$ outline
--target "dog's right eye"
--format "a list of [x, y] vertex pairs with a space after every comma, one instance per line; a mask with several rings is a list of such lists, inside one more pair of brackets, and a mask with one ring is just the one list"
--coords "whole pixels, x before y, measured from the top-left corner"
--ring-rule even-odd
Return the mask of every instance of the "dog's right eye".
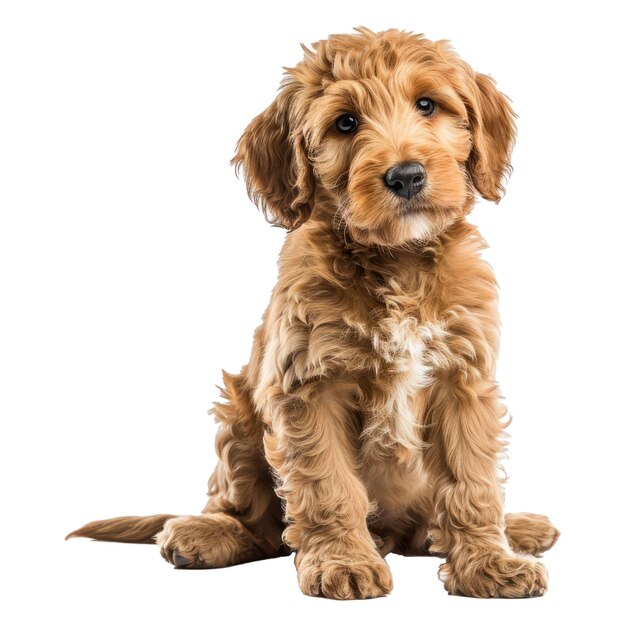
[[350, 114], [343, 114], [337, 118], [335, 124], [337, 131], [343, 134], [348, 134], [353, 132], [357, 130], [358, 125], [358, 121], [356, 117]]

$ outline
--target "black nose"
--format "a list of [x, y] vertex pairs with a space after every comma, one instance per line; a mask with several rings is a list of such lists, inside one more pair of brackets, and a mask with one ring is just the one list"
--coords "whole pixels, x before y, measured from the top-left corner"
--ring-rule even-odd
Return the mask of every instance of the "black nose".
[[384, 174], [384, 180], [387, 187], [397, 195], [402, 197], [408, 199], [417, 194], [422, 188], [425, 182], [426, 174], [424, 167], [420, 163], [414, 162], [405, 162], [392, 167]]

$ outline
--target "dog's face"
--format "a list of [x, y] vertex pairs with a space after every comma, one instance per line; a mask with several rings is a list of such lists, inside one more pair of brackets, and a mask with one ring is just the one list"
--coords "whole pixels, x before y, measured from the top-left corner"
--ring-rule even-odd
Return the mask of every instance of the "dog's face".
[[295, 68], [288, 69], [286, 79], [275, 102], [249, 125], [240, 140], [234, 162], [243, 166], [250, 194], [272, 221], [293, 230], [312, 215], [315, 190], [324, 191], [336, 200], [335, 226], [346, 230], [359, 243], [398, 246], [412, 240], [427, 241], [471, 209], [476, 191], [489, 200], [499, 200], [515, 134], [514, 115], [505, 97], [498, 92], [490, 78], [476, 73], [453, 52], [446, 42], [430, 42], [422, 37], [394, 30], [376, 34], [361, 28], [357, 34], [334, 36], [317, 44]]

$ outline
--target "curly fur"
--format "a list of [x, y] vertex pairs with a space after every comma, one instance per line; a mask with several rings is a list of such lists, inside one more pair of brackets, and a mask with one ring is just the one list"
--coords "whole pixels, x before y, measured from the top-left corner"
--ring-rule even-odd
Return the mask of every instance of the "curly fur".
[[[484, 243], [476, 228], [465, 221], [478, 193], [488, 200], [500, 200], [515, 135], [514, 113], [492, 79], [474, 71], [454, 53], [447, 42], [431, 42], [421, 36], [395, 30], [375, 33], [360, 27], [355, 34], [333, 36], [305, 50], [304, 60], [288, 71], [276, 101], [250, 123], [239, 142], [234, 164], [243, 169], [250, 194], [271, 222], [289, 229], [280, 257], [278, 282], [254, 339], [250, 363], [237, 375], [224, 374], [223, 401], [216, 404], [218, 465], [209, 483], [209, 502], [200, 516], [135, 518], [91, 523], [70, 535], [112, 540], [150, 541], [154, 534], [164, 557], [178, 567], [216, 567], [295, 552], [299, 583], [304, 593], [342, 599], [381, 596], [391, 591], [391, 576], [384, 557], [390, 551], [408, 555], [434, 553], [447, 559], [439, 571], [448, 592], [479, 597], [523, 597], [545, 593], [548, 575], [536, 556], [551, 547], [559, 535], [546, 517], [529, 514], [505, 515], [499, 464], [506, 411], [494, 378], [499, 336], [496, 283], [490, 267], [479, 256]], [[411, 203], [390, 193], [381, 180], [390, 166], [405, 161], [419, 161], [428, 173], [424, 192]], [[357, 115], [361, 124], [353, 135], [338, 134], [333, 123], [342, 112]], [[426, 119], [414, 106], [424, 96], [436, 102], [436, 114]]]

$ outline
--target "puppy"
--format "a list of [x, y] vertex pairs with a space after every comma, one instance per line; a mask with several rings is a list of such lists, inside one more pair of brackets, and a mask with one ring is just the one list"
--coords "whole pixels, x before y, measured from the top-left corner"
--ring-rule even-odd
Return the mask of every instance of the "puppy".
[[546, 517], [530, 514], [504, 514], [499, 466], [505, 411], [494, 377], [499, 336], [496, 283], [490, 267], [479, 257], [484, 240], [466, 218], [478, 195], [498, 202], [515, 135], [514, 112], [491, 78], [473, 71], [446, 43], [397, 30], [376, 33], [360, 27], [355, 34], [332, 36], [305, 49], [304, 60], [288, 70], [276, 100], [246, 127], [232, 162], [244, 172], [250, 196], [271, 222], [289, 230], [280, 256], [279, 279], [254, 340], [250, 361], [238, 375], [224, 374], [223, 400], [211, 409], [219, 424], [216, 445], [219, 462], [209, 482], [209, 501], [199, 516], [125, 517], [91, 523], [70, 534], [102, 540], [158, 543], [164, 558], [179, 568], [212, 568], [294, 553], [300, 587], [305, 594], [341, 599], [379, 597], [391, 592], [392, 581], [385, 554], [438, 555], [446, 559], [439, 572], [449, 593], [480, 597], [524, 597], [544, 594], [548, 583], [545, 568], [535, 557], [552, 546], [559, 534]]

